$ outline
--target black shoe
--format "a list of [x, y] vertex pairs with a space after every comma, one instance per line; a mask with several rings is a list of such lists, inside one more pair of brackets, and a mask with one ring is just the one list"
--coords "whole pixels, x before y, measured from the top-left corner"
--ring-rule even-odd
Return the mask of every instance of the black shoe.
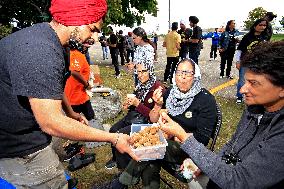
[[73, 171], [80, 169], [86, 166], [95, 161], [95, 154], [78, 154], [76, 155], [70, 159], [68, 167], [68, 170]]
[[63, 159], [64, 161], [68, 161], [77, 154], [83, 151], [83, 145], [82, 145], [77, 142], [76, 143], [70, 144], [64, 148], [65, 152], [66, 152], [66, 156]]
[[91, 189], [127, 189], [128, 187], [128, 186], [123, 184], [119, 182], [119, 178], [117, 178], [111, 181], [108, 181], [100, 185], [96, 185], [92, 187], [94, 188]]
[[78, 183], [78, 179], [74, 178], [69, 178], [71, 179], [67, 180], [68, 184], [68, 189], [73, 189], [75, 186], [76, 188], [76, 186]]
[[115, 168], [117, 166], [116, 161], [115, 161], [111, 159], [112, 160], [110, 160], [106, 163], [105, 168], [109, 170]]

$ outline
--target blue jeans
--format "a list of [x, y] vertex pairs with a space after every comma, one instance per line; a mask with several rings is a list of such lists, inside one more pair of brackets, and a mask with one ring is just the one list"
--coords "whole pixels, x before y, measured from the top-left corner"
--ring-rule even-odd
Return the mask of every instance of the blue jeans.
[[106, 59], [108, 59], [108, 47], [106, 46], [107, 47], [102, 47], [103, 57], [104, 61]]
[[244, 85], [245, 81], [244, 77], [245, 73], [245, 68], [241, 67], [239, 70], [239, 77], [237, 85], [237, 90], [236, 97], [240, 99], [244, 98], [243, 97], [243, 96], [240, 92], [241, 87]]

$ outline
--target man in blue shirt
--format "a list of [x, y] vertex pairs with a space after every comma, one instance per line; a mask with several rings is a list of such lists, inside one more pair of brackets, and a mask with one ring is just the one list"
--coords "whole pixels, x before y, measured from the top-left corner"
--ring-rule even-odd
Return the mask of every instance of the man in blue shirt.
[[214, 60], [215, 60], [217, 56], [217, 50], [219, 42], [219, 39], [220, 37], [218, 33], [218, 28], [215, 28], [215, 32], [212, 34], [211, 39], [212, 37], [212, 42], [210, 54], [210, 61], [212, 61], [213, 59], [213, 52], [214, 54]]

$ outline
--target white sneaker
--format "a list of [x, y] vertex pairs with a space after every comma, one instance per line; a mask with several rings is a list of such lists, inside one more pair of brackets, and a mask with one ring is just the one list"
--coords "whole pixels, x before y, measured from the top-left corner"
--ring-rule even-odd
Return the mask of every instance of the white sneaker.
[[121, 77], [120, 73], [119, 75], [115, 76], [116, 79], [117, 77], [117, 79]]
[[220, 76], [219, 79], [225, 78], [224, 77], [224, 76]]
[[213, 58], [210, 58], [209, 61], [213, 61]]

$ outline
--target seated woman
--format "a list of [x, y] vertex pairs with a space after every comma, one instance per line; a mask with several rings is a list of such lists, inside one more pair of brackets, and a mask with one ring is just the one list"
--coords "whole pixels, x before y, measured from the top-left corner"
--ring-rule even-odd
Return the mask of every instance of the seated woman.
[[[184, 59], [178, 63], [174, 76], [173, 87], [167, 90], [163, 96], [161, 89], [155, 90], [153, 97], [155, 104], [154, 108], [151, 110], [150, 117], [152, 122], [157, 122], [159, 118], [159, 112], [165, 107], [170, 117], [177, 122], [189, 133], [193, 133], [197, 140], [205, 146], [208, 144], [215, 125], [217, 117], [216, 106], [216, 102], [214, 96], [210, 94], [207, 90], [201, 87], [201, 76], [199, 68], [191, 59]], [[137, 162], [132, 159], [117, 181], [112, 182], [114, 188], [123, 188], [123, 185], [129, 185], [136, 184], [139, 180], [142, 176], [142, 182], [144, 187], [154, 189], [160, 187], [160, 178], [161, 160], [157, 160], [144, 162]], [[188, 156], [180, 147], [180, 142], [169, 136], [168, 141], [167, 139], [168, 144], [164, 158], [162, 161], [169, 163], [179, 164], [181, 165]]]
[[[116, 123], [110, 128], [110, 132], [113, 133], [118, 132], [126, 134], [130, 134], [131, 128], [131, 123], [149, 123], [150, 117], [149, 119], [149, 114], [151, 110], [155, 104], [153, 98], [153, 93], [158, 87], [163, 93], [165, 90], [161, 83], [157, 81], [152, 64], [137, 64], [138, 84], [134, 92], [134, 97], [128, 96], [125, 103], [124, 102], [124, 107], [128, 108], [129, 110], [126, 116], [122, 119]], [[109, 169], [113, 168], [117, 163], [117, 168], [124, 169], [127, 165], [130, 160], [130, 156], [124, 154], [120, 154], [112, 145], [112, 154], [113, 156], [111, 160], [107, 163], [105, 167]]]
[[[284, 97], [284, 41], [270, 43], [266, 42], [257, 46], [247, 53], [241, 61], [241, 67], [245, 68], [245, 83], [240, 90], [244, 97], [245, 103], [247, 107], [244, 111], [235, 133], [227, 144], [216, 154], [208, 150], [198, 142], [196, 137], [191, 133], [187, 133], [183, 128], [163, 112], [160, 117], [165, 121], [160, 121], [161, 127], [164, 131], [179, 138], [182, 143], [181, 147], [190, 157], [199, 168], [203, 172], [209, 177], [210, 181], [208, 183], [199, 183], [211, 189], [224, 188], [244, 189], [242, 188], [255, 188], [262, 189], [266, 188], [280, 189], [284, 189]], [[197, 176], [196, 181], [201, 176]]]

